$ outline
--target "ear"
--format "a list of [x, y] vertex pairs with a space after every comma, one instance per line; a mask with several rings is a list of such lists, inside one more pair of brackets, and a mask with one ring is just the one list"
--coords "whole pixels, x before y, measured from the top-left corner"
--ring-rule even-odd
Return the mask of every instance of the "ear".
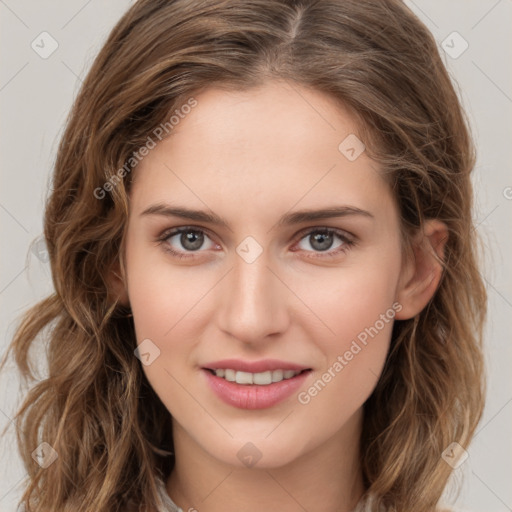
[[109, 290], [117, 300], [119, 304], [128, 308], [130, 307], [125, 275], [121, 268], [121, 263], [118, 259], [115, 264], [110, 268], [107, 278], [107, 283]]
[[445, 245], [449, 235], [447, 226], [442, 221], [431, 219], [426, 221], [422, 232], [417, 235], [413, 241], [412, 253], [404, 262], [397, 290], [397, 300], [403, 307], [394, 317], [398, 320], [404, 320], [412, 318], [424, 309], [435, 293], [441, 280], [443, 272], [441, 261], [444, 261], [444, 253]]

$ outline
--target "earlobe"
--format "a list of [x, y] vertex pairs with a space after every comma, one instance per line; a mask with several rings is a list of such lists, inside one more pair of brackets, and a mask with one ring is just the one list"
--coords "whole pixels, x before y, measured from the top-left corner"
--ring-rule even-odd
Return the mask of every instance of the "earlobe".
[[108, 282], [109, 290], [117, 301], [118, 304], [122, 306], [128, 307], [130, 306], [128, 294], [127, 287], [125, 283], [125, 279], [123, 278], [119, 263], [118, 263], [110, 269], [108, 276]]
[[412, 255], [409, 261], [404, 262], [401, 278], [397, 292], [397, 301], [402, 305], [402, 309], [394, 316], [398, 320], [405, 320], [413, 317], [422, 311], [434, 295], [440, 283], [442, 277], [446, 243], [448, 239], [448, 227], [442, 222], [436, 219], [426, 220], [422, 234], [421, 232], [416, 239], [412, 248]]

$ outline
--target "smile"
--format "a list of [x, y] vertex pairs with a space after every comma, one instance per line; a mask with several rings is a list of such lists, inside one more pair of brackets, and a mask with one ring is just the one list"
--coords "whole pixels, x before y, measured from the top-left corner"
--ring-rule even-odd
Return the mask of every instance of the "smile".
[[202, 373], [206, 380], [206, 384], [216, 397], [226, 404], [240, 409], [253, 410], [270, 408], [284, 401], [297, 393], [311, 373], [311, 369], [297, 370], [285, 370], [277, 369], [254, 373], [221, 368], [215, 369], [202, 368]]

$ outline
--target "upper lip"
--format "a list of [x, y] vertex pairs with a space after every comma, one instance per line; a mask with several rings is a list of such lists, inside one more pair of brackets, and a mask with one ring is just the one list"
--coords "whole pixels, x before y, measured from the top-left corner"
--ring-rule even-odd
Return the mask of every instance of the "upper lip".
[[267, 371], [271, 371], [280, 369], [285, 370], [289, 370], [300, 371], [310, 369], [306, 366], [284, 361], [273, 359], [268, 359], [256, 361], [247, 361], [236, 359], [225, 359], [223, 360], [217, 361], [205, 364], [203, 368], [212, 370], [221, 369], [232, 369], [236, 371], [242, 371], [252, 373], [259, 373]]

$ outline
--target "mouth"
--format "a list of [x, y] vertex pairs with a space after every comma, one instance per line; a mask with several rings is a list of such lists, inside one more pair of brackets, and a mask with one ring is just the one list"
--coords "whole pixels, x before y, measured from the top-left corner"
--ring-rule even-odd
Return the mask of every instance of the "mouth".
[[206, 365], [201, 368], [203, 374], [210, 389], [220, 400], [229, 405], [241, 409], [264, 409], [272, 407], [284, 401], [298, 391], [313, 370], [299, 365], [273, 360], [269, 360], [258, 362], [246, 362], [238, 360], [226, 360]]

